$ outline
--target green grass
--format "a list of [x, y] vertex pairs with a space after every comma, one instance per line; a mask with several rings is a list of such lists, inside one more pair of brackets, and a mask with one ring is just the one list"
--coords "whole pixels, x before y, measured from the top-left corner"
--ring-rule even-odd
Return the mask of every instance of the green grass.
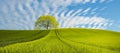
[[11, 44], [22, 42], [26, 42], [34, 40], [39, 39], [45, 36], [49, 33], [50, 30], [46, 31], [47, 30], [35, 30], [37, 31], [29, 30], [0, 30], [0, 47], [5, 46]]
[[47, 30], [39, 30], [41, 31], [37, 30], [23, 31], [24, 30], [19, 31], [15, 31], [9, 30], [10, 31], [6, 30], [6, 31], [1, 30], [0, 33], [0, 53], [120, 53], [120, 32], [116, 32], [103, 30], [89, 29], [83, 29], [75, 28], [71, 29], [73, 28], [69, 28], [67, 29], [63, 29]]

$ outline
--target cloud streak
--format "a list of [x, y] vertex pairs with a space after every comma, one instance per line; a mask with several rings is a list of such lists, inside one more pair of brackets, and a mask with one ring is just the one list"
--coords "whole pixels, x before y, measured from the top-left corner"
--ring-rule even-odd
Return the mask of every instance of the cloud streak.
[[77, 28], [79, 27], [84, 28], [88, 28], [101, 29], [106, 29], [107, 26], [111, 25], [112, 22], [109, 22], [110, 20], [105, 19], [101, 17], [97, 17], [95, 16], [91, 17], [77, 16], [73, 18], [73, 17], [66, 18], [65, 16], [66, 19], [61, 19], [63, 22], [64, 23], [59, 26], [62, 28], [72, 28], [70, 27], [74, 28], [72, 27]]
[[[86, 4], [92, 3], [96, 4], [94, 3], [103, 3], [108, 1], [104, 0], [21, 0], [13, 1], [15, 0], [7, 1], [9, 0], [5, 0], [0, 2], [1, 3], [0, 8], [3, 8], [1, 9], [0, 9], [0, 13], [4, 14], [2, 15], [4, 16], [0, 16], [1, 20], [0, 18], [0, 29], [7, 29], [24, 30], [33, 30], [34, 28], [34, 23], [37, 19], [39, 16], [49, 14], [55, 16], [58, 21], [60, 25], [60, 28], [69, 28], [67, 27], [74, 28], [91, 28], [102, 29], [106, 29], [107, 27], [112, 25], [109, 19], [104, 19], [106, 18], [97, 16], [96, 11], [101, 9], [102, 8], [98, 9], [100, 7], [96, 7], [94, 8], [90, 6], [84, 7]], [[74, 8], [70, 8], [69, 10], [69, 6], [75, 6], [79, 4], [83, 6], [77, 6], [79, 7], [78, 9]], [[87, 15], [89, 16], [86, 16]]]

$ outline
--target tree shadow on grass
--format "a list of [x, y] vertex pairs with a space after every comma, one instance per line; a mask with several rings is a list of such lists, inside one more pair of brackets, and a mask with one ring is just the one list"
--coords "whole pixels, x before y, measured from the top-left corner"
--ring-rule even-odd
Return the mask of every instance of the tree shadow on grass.
[[[11, 31], [12, 32], [12, 34], [11, 33], [7, 35], [2, 35], [2, 36], [6, 36], [10, 38], [6, 40], [6, 38], [5, 37], [4, 38], [2, 38], [3, 40], [0, 39], [0, 47], [3, 47], [8, 45], [15, 44], [15, 43], [29, 42], [30, 41], [36, 40], [45, 37], [50, 32], [50, 30], [31, 30], [31, 31], [18, 31], [17, 33], [14, 33], [15, 31]], [[0, 33], [0, 36], [1, 36], [1, 33]], [[8, 31], [5, 31], [8, 32]], [[2, 32], [0, 31], [0, 32]], [[20, 35], [20, 34], [22, 34]], [[20, 37], [18, 38], [18, 37]], [[25, 32], [26, 32], [26, 33]], [[15, 34], [15, 35], [14, 35]], [[9, 35], [10, 35], [10, 36]], [[13, 35], [13, 36], [12, 35]], [[14, 38], [13, 38], [14, 37]], [[4, 40], [5, 39], [5, 40]]]

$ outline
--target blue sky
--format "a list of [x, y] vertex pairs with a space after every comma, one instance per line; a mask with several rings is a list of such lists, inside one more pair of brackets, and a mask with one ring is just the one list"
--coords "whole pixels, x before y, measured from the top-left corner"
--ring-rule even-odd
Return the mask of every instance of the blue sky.
[[34, 24], [38, 17], [42, 15], [46, 15], [48, 14], [56, 17], [56, 18], [59, 23], [59, 27], [62, 28], [84, 28], [101, 29], [117, 31], [120, 31], [120, 4], [120, 0], [0, 0], [0, 29], [3, 30], [34, 30]]

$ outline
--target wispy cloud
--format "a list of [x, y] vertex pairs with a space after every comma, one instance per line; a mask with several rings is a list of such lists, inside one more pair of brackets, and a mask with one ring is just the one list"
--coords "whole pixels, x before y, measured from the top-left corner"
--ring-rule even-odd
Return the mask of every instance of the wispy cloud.
[[[71, 16], [71, 15], [74, 11], [75, 10], [70, 10], [67, 14], [66, 16], [69, 17], [67, 16]], [[78, 13], [74, 13], [74, 15], [76, 14]], [[82, 9], [78, 10], [79, 11]]]
[[[2, 23], [2, 26], [0, 26], [0, 29], [26, 29], [24, 30], [34, 29], [34, 23], [40, 15], [50, 14], [51, 15], [55, 16], [59, 23], [61, 28], [66, 28], [70, 27], [72, 28], [74, 27], [79, 28], [77, 27], [86, 28], [90, 28], [103, 29], [107, 28], [107, 27], [112, 25], [112, 22], [108, 22], [111, 20], [107, 19], [106, 19], [103, 17], [94, 16], [99, 12], [95, 12], [98, 10], [102, 10], [101, 11], [105, 9], [107, 9], [103, 7], [103, 9], [101, 8], [89, 6], [85, 8], [86, 7], [81, 7], [83, 6], [88, 3], [93, 3], [91, 4], [95, 3], [94, 4], [98, 2], [99, 2], [103, 3], [109, 1], [103, 0], [19, 0], [13, 1], [13, 0], [11, 1], [5, 0], [1, 2], [0, 9], [1, 7], [0, 12], [1, 13], [5, 16], [0, 16], [0, 18], [2, 18], [0, 22], [1, 25]], [[68, 7], [72, 5], [72, 6], [76, 5], [78, 4], [83, 5], [81, 6], [77, 6], [79, 7], [76, 11], [75, 8], [73, 8], [69, 9]], [[86, 14], [88, 14], [91, 16], [86, 16]]]
[[[66, 28], [70, 27], [68, 28], [75, 27], [73, 28], [79, 27], [84, 28], [88, 28], [101, 29], [105, 29], [109, 26], [110, 26], [112, 22], [108, 22], [111, 21], [102, 17], [97, 17], [95, 16], [91, 17], [77, 16], [75, 17], [68, 17], [70, 18], [64, 17], [67, 19], [61, 19], [63, 23], [59, 26], [62, 28]], [[59, 21], [59, 23], [60, 23], [60, 22]]]
[[81, 13], [82, 9], [80, 9], [78, 10], [74, 13], [70, 15], [72, 17], [77, 15]]

